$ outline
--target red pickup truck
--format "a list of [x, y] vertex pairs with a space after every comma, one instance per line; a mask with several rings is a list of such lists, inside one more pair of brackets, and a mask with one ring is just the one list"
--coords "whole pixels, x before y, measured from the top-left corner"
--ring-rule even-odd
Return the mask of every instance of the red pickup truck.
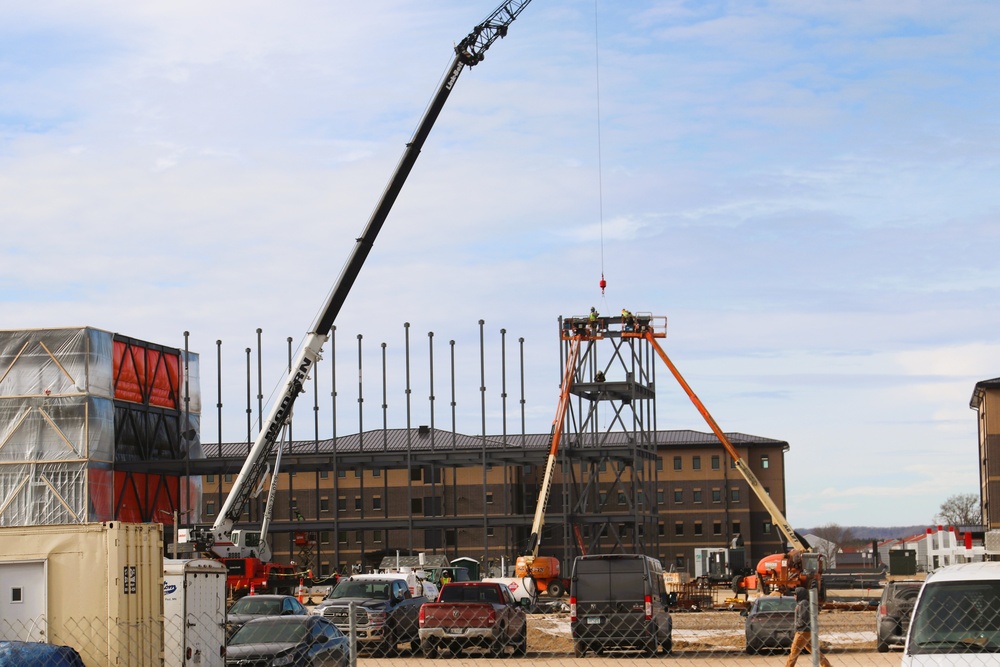
[[487, 649], [492, 657], [502, 657], [508, 647], [512, 647], [514, 656], [525, 656], [527, 649], [527, 624], [525, 610], [513, 597], [509, 589], [504, 584], [483, 582], [455, 582], [443, 585], [436, 602], [422, 604], [419, 614], [419, 635], [422, 654], [427, 658], [435, 658], [439, 650], [447, 648], [455, 658], [466, 648], [478, 647]]

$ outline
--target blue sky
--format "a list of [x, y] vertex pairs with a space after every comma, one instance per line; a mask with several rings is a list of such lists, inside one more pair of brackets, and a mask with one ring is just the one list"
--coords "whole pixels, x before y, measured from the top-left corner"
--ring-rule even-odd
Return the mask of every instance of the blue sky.
[[[788, 518], [795, 526], [928, 524], [948, 495], [977, 491], [976, 414], [967, 407], [975, 382], [1000, 375], [997, 313], [1000, 155], [1000, 6], [990, 2], [702, 2], [534, 0], [478, 66], [463, 73], [336, 325], [346, 346], [362, 333], [373, 356], [385, 340], [393, 360], [391, 404], [401, 406], [397, 363], [406, 321], [421, 349], [434, 330], [439, 360], [453, 338], [463, 362], [461, 431], [478, 432], [478, 319], [495, 351], [501, 329], [526, 340], [528, 431], [547, 432], [557, 399], [556, 317], [598, 309], [614, 313], [624, 306], [669, 317], [668, 353], [724, 429], [788, 440]], [[286, 335], [301, 341], [354, 243], [461, 38], [496, 6], [457, 2], [218, 2], [127, 3], [111, 0], [86, 4], [47, 2], [0, 6], [0, 200], [6, 240], [0, 249], [0, 291], [6, 328], [88, 325], [178, 347], [189, 330], [193, 349], [214, 360], [216, 339], [224, 340], [228, 439], [241, 439], [243, 355], [260, 326], [270, 342], [261, 370], [267, 387], [281, 380]], [[681, 392], [660, 387], [658, 426], [707, 430]], [[499, 379], [492, 359], [487, 430], [500, 431]], [[365, 425], [381, 425], [380, 396], [368, 395]], [[206, 406], [215, 406], [214, 377], [202, 377]], [[356, 403], [345, 402], [342, 424], [356, 420]], [[205, 414], [204, 438], [216, 431], [214, 415]], [[610, 286], [602, 298], [597, 284], [603, 270]]]

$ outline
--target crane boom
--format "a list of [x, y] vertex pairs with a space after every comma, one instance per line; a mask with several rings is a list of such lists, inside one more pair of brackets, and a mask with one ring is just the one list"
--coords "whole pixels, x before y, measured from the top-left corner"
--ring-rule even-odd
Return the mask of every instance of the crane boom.
[[736, 468], [741, 474], [769, 514], [773, 523], [793, 548], [804, 551], [808, 550], [797, 536], [789, 523], [746, 462], [740, 455], [703, 404], [682, 376], [679, 371], [656, 341], [653, 331], [648, 329], [643, 335], [649, 342], [668, 368], [732, 458]]
[[420, 121], [381, 197], [331, 291], [323, 308], [306, 337], [270, 410], [239, 474], [209, 534], [200, 536], [208, 546], [229, 541], [233, 528], [267, 469], [267, 461], [277, 443], [281, 430], [291, 417], [293, 405], [315, 365], [321, 358], [322, 348], [339, 313], [432, 128], [463, 69], [483, 61], [485, 52], [495, 40], [506, 36], [508, 27], [531, 0], [506, 0], [455, 47], [455, 57]]

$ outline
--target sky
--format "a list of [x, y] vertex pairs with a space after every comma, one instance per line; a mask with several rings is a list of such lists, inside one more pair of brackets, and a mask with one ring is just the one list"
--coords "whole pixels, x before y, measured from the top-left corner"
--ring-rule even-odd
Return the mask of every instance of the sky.
[[[426, 424], [434, 392], [436, 426], [450, 428], [449, 340], [456, 341], [459, 432], [519, 430], [521, 390], [510, 369], [523, 353], [526, 430], [548, 432], [559, 395], [558, 317], [624, 308], [669, 318], [666, 351], [723, 429], [786, 441], [787, 516], [793, 526], [930, 524], [948, 496], [978, 491], [976, 412], [968, 406], [976, 382], [1000, 376], [999, 250], [1000, 246], [1000, 5], [989, 0], [687, 1], [534, 0], [477, 66], [462, 73], [337, 321], [337, 355], [364, 345], [364, 404], [358, 409], [356, 360], [338, 362], [338, 432], [382, 426], [379, 344], [388, 346], [387, 423], [405, 427], [405, 369], [400, 357], [409, 331], [414, 357], [434, 355], [435, 389], [428, 391], [430, 361], [414, 361], [411, 421]], [[200, 353], [203, 440], [245, 438], [246, 347], [267, 389], [283, 380], [289, 336], [297, 346], [313, 322], [452, 58], [452, 47], [497, 6], [463, 1], [123, 2], [69, 2], [0, 3], [0, 304], [4, 329], [89, 326]], [[657, 393], [658, 428], [709, 430], [681, 391], [662, 381]]]

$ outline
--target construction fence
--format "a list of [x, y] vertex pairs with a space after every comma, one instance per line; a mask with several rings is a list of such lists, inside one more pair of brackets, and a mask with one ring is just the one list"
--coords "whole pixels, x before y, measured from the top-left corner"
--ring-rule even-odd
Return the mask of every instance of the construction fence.
[[[772, 605], [757, 603], [759, 609], [723, 608], [684, 611], [675, 609], [661, 619], [641, 608], [615, 609], [611, 601], [599, 615], [578, 609], [575, 618], [566, 604], [551, 604], [543, 609], [502, 610], [484, 617], [479, 607], [453, 616], [446, 630], [421, 636], [420, 625], [392, 625], [394, 619], [379, 618], [355, 607], [352, 638], [350, 619], [343, 619], [345, 633], [320, 615], [271, 617], [264, 623], [251, 622], [241, 629], [231, 626], [221, 635], [218, 617], [188, 617], [184, 628], [153, 619], [123, 633], [115, 622], [97, 618], [47, 619], [30, 627], [0, 621], [0, 665], [135, 666], [318, 664], [348, 667], [353, 663], [364, 665], [416, 663], [434, 659], [491, 660], [530, 660], [534, 663], [578, 664], [580, 660], [627, 664], [660, 660], [759, 665], [785, 664], [795, 634], [794, 617], [783, 597]], [[915, 626], [912, 650], [950, 661], [960, 654], [961, 665], [1000, 665], [1000, 599], [984, 599], [962, 608], [944, 607]], [[904, 647], [894, 644], [879, 646], [879, 620], [875, 606], [835, 608], [817, 603], [814, 608], [819, 645], [824, 658], [836, 665], [900, 664]], [[57, 624], [60, 649], [38, 642], [40, 628], [53, 633]], [[808, 652], [799, 657], [799, 665], [813, 663]], [[371, 633], [372, 623], [383, 623], [380, 632]], [[48, 647], [49, 654], [43, 663], [37, 656]], [[523, 617], [523, 633], [515, 624]], [[113, 645], [108, 637], [120, 638]]]

